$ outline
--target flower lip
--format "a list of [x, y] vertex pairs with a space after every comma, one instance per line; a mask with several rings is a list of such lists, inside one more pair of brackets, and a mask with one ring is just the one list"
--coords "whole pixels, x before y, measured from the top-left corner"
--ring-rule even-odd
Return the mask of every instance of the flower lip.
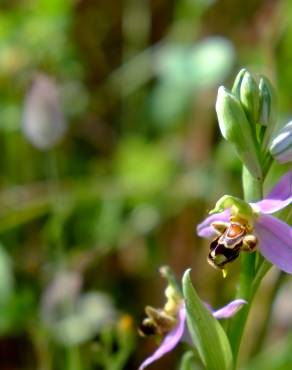
[[223, 269], [226, 264], [234, 260], [239, 256], [240, 250], [240, 244], [235, 245], [233, 248], [228, 248], [222, 244], [219, 243], [219, 241], [220, 237], [219, 237], [212, 242], [210, 246], [210, 252], [207, 260], [209, 264], [215, 268]]
[[[267, 260], [279, 267], [283, 271], [292, 274], [292, 228], [286, 223], [268, 214], [276, 212], [290, 205], [292, 201], [292, 171], [288, 171], [280, 180], [268, 195], [262, 200], [258, 202], [249, 204], [253, 209], [258, 211], [252, 230], [249, 230], [249, 238], [246, 242], [246, 247], [251, 247], [242, 249], [253, 251], [255, 246], [258, 245], [259, 250]], [[224, 212], [212, 215], [206, 218], [202, 223], [198, 225], [197, 230], [198, 235], [202, 237], [213, 238], [217, 235], [212, 228], [212, 223], [217, 222], [229, 222], [230, 218], [230, 209], [226, 209]]]

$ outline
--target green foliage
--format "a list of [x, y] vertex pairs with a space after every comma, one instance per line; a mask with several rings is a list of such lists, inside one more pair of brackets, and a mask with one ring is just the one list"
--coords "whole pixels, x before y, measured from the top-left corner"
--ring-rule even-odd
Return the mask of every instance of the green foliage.
[[191, 351], [187, 351], [183, 356], [181, 362], [179, 370], [196, 370], [200, 369], [199, 365], [198, 367], [195, 361], [196, 359], [193, 352]]
[[[137, 339], [136, 331], [144, 306], [162, 298], [161, 286], [154, 280], [154, 270], [167, 262], [179, 274], [192, 264], [197, 286], [217, 305], [232, 294], [237, 267], [226, 283], [226, 290], [218, 292], [218, 277], [205, 263], [208, 246], [194, 236], [195, 225], [204, 218], [216, 200], [225, 193], [239, 196], [239, 159], [219, 137], [214, 109], [216, 89], [222, 84], [231, 85], [237, 66], [243, 65], [255, 72], [264, 72], [279, 89], [279, 116], [277, 134], [291, 116], [291, 64], [292, 14], [290, 1], [283, 0], [276, 4], [247, 0], [243, 6], [236, 2], [204, 0], [154, 1], [86, 1], [64, 0], [14, 1], [2, 0], [0, 12], [0, 137], [1, 141], [0, 174], [0, 368], [56, 370], [135, 370], [151, 349], [151, 343]], [[59, 92], [58, 100], [69, 128], [55, 148], [41, 152], [31, 144], [23, 134], [24, 106], [32, 82], [40, 72], [55, 81]], [[59, 275], [69, 271], [69, 283], [64, 289], [59, 281], [55, 293], [59, 297], [48, 321], [44, 301], [50, 287]], [[272, 98], [264, 79], [259, 84], [260, 122], [274, 120], [274, 114], [265, 103]], [[116, 313], [109, 322], [99, 313], [102, 306], [96, 297], [104, 293], [111, 303], [105, 311]], [[193, 355], [188, 351], [182, 362], [182, 370], [194, 370]], [[176, 367], [179, 350], [160, 367], [171, 369]], [[220, 330], [203, 307], [195, 302], [201, 316], [207, 316], [216, 330]], [[45, 124], [45, 114], [38, 111], [37, 120]], [[264, 357], [259, 355], [257, 365], [266, 363]], [[194, 292], [189, 283], [187, 292], [194, 298]], [[80, 278], [78, 287], [74, 286], [74, 275]], [[277, 175], [271, 174], [271, 183]], [[239, 100], [241, 94], [233, 92]], [[126, 312], [129, 320], [123, 321]]]
[[200, 299], [191, 283], [190, 274], [190, 270], [187, 270], [184, 275], [183, 280], [183, 291], [186, 304], [187, 318], [188, 326], [193, 342], [199, 353], [202, 361], [207, 369], [214, 370], [218, 369], [227, 370], [232, 369], [232, 354], [230, 345], [226, 334], [219, 322], [214, 318]]

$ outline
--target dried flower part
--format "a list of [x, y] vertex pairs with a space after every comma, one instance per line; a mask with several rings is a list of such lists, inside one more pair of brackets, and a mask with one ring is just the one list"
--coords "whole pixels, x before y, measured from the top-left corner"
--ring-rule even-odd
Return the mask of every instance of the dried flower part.
[[138, 331], [141, 336], [158, 335], [164, 335], [171, 331], [177, 323], [177, 318], [170, 315], [162, 309], [158, 309], [148, 306], [145, 309], [146, 314], [148, 317], [143, 320], [138, 330]]
[[148, 306], [144, 309], [147, 316], [142, 322], [138, 330], [138, 331], [141, 336], [158, 335], [164, 335], [171, 331], [175, 327], [177, 323], [180, 308], [182, 304], [182, 298], [181, 294], [178, 290], [176, 281], [174, 276], [171, 270], [167, 266], [163, 266], [160, 270], [160, 274], [168, 280], [168, 284], [165, 290], [166, 302], [163, 308], [156, 309], [151, 306]]
[[39, 149], [46, 150], [58, 143], [64, 135], [66, 130], [66, 121], [61, 106], [61, 100], [58, 86], [54, 80], [48, 76], [43, 74], [37, 74], [34, 79], [31, 87], [25, 99], [23, 119], [23, 131], [25, 136], [31, 143], [33, 145]]

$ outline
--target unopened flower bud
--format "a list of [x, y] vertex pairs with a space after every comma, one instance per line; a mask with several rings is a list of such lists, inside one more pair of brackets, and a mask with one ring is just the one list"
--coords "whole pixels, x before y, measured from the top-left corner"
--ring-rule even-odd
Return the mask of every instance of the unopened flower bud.
[[263, 76], [260, 80], [259, 84], [260, 102], [260, 108], [259, 123], [265, 126], [267, 126], [275, 121], [276, 117], [275, 100], [275, 94], [272, 86], [268, 80], [264, 77]]
[[231, 92], [239, 99], [240, 99], [240, 89], [242, 81], [244, 76], [247, 71], [244, 67], [243, 69], [240, 70], [235, 79]]
[[25, 101], [23, 121], [23, 132], [27, 139], [36, 147], [43, 150], [48, 149], [57, 143], [63, 137], [66, 130], [66, 124], [64, 115], [61, 107], [59, 89], [54, 80], [43, 74], [38, 74], [34, 79], [33, 83], [28, 93]]
[[271, 138], [274, 134], [276, 129], [277, 119], [277, 108], [276, 95], [274, 90], [271, 84], [267, 78], [262, 77], [259, 84], [260, 97], [259, 118], [259, 123], [264, 126], [266, 126], [266, 129], [263, 140], [262, 145], [263, 148], [266, 149], [271, 140]]
[[283, 163], [292, 162], [292, 121], [291, 121], [285, 125], [276, 136], [272, 141], [270, 148], [270, 152], [272, 155], [278, 162]]
[[244, 68], [239, 71], [236, 77], [232, 88], [232, 92], [235, 96], [240, 102], [244, 109], [247, 117], [252, 124], [257, 123], [258, 119], [259, 111], [259, 90], [257, 85], [255, 81], [249, 72]]
[[259, 90], [257, 85], [255, 81], [249, 72], [245, 71], [240, 86], [240, 101], [250, 122], [254, 124], [258, 122], [259, 108]]
[[255, 135], [254, 127], [250, 123], [247, 118], [242, 106], [239, 101], [235, 96], [222, 86], [218, 90], [216, 105], [216, 110], [220, 129], [223, 136], [226, 140], [231, 142], [235, 147], [238, 154], [243, 163], [252, 175], [257, 178], [262, 178], [262, 171], [258, 146]]

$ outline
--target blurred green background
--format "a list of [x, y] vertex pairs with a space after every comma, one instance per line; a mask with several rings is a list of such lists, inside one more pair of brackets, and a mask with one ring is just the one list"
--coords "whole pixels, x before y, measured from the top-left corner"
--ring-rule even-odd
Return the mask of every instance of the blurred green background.
[[[280, 121], [287, 122], [292, 117], [292, 1], [248, 0], [243, 1], [217, 0], [2, 0], [0, 7], [0, 119], [1, 163], [0, 184], [0, 370], [44, 370], [134, 370], [155, 347], [154, 340], [138, 338], [136, 328], [143, 317], [144, 305], [163, 306], [164, 283], [157, 272], [161, 264], [169, 264], [180, 278], [185, 269], [191, 267], [194, 284], [203, 299], [218, 307], [233, 298], [239, 265], [235, 261], [226, 280], [206, 263], [208, 244], [195, 236], [195, 227], [205, 216], [219, 196], [230, 193], [241, 196], [240, 164], [230, 145], [221, 139], [214, 110], [217, 89], [220, 84], [230, 86], [239, 68], [246, 67], [252, 72], [266, 74], [278, 89]], [[291, 281], [276, 270], [269, 273], [255, 303], [243, 345], [242, 359], [246, 369], [291, 369], [292, 322]], [[188, 346], [182, 345], [155, 365], [151, 369], [180, 369], [180, 356]], [[287, 166], [272, 173], [268, 183], [273, 184]], [[271, 325], [265, 325], [268, 316], [272, 317]], [[273, 306], [269, 303], [279, 290]]]

